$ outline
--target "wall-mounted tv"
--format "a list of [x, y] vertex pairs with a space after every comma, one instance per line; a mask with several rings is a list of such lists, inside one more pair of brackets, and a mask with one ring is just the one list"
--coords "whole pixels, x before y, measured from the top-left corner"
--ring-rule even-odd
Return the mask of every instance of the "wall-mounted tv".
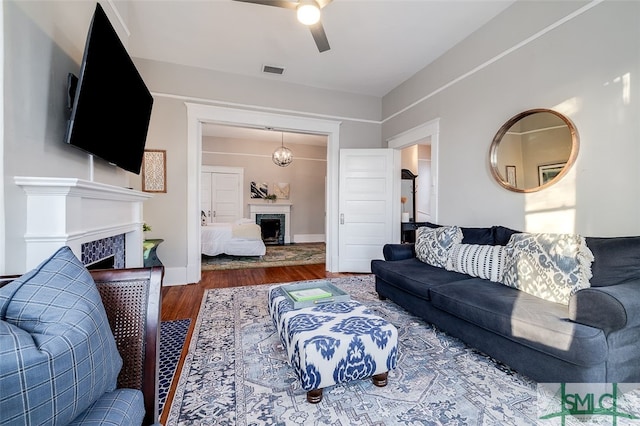
[[78, 79], [73, 76], [69, 77], [69, 91], [71, 114], [65, 138], [67, 143], [105, 160], [133, 173], [139, 174], [142, 162], [153, 101], [152, 97], [129, 55], [101, 6], [97, 4], [89, 30]]

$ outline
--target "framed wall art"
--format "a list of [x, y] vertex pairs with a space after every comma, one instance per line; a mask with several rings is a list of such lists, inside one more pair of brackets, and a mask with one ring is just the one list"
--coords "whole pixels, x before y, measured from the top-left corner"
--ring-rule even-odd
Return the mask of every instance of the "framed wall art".
[[146, 192], [161, 193], [166, 193], [166, 150], [145, 150], [144, 153], [142, 168], [142, 191]]
[[506, 168], [506, 175], [507, 181], [511, 186], [515, 187], [517, 186], [516, 171], [516, 166], [512, 165], [507, 165]]
[[567, 163], [556, 163], [554, 164], [542, 165], [538, 166], [539, 184], [542, 185], [554, 179], [562, 171], [566, 164]]

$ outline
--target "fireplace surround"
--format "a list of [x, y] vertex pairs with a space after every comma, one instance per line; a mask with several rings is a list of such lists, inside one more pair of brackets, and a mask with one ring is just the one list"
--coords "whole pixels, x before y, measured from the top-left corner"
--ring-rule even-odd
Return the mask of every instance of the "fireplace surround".
[[117, 267], [143, 267], [143, 202], [152, 197], [150, 194], [126, 188], [72, 178], [26, 177], [15, 177], [14, 182], [25, 191], [27, 196], [26, 209], [26, 228], [24, 238], [26, 249], [25, 270], [32, 269], [62, 246], [69, 246], [78, 259], [86, 258], [86, 264], [101, 260], [83, 253], [89, 243], [100, 246], [103, 239], [108, 247], [110, 238], [119, 243], [113, 245], [108, 255], [114, 255]]
[[259, 225], [258, 216], [270, 218], [277, 217], [282, 217], [280, 228], [281, 239], [278, 244], [291, 244], [291, 211], [292, 203], [285, 200], [279, 200], [274, 203], [268, 203], [263, 200], [251, 200], [249, 203], [250, 218]]

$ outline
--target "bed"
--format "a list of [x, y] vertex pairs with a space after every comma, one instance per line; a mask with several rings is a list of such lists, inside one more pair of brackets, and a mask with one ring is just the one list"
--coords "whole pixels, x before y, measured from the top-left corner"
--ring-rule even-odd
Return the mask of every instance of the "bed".
[[216, 256], [221, 254], [225, 254], [235, 256], [263, 256], [266, 252], [266, 248], [261, 236], [260, 226], [248, 219], [242, 219], [232, 223], [214, 223], [201, 226], [201, 253], [207, 256]]

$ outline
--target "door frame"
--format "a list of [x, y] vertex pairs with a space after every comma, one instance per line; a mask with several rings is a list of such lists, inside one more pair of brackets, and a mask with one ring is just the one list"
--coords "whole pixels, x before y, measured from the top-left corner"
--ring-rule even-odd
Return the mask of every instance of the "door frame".
[[[431, 212], [431, 218], [434, 223], [438, 223], [438, 215], [439, 211], [438, 206], [438, 190], [439, 182], [438, 178], [439, 174], [438, 169], [439, 137], [439, 125], [440, 119], [436, 118], [387, 139], [387, 143], [389, 148], [400, 150], [413, 145], [422, 143], [429, 139], [431, 147], [431, 185], [432, 185], [430, 197]], [[400, 169], [395, 172], [395, 179], [401, 181], [401, 171]]]
[[285, 131], [319, 134], [327, 136], [327, 182], [325, 219], [326, 237], [326, 271], [335, 272], [337, 268], [338, 218], [338, 178], [340, 121], [330, 120], [231, 108], [185, 102], [187, 110], [187, 276], [187, 282], [197, 282], [201, 280], [200, 183], [202, 167], [202, 123], [210, 123], [258, 128], [270, 128]]

